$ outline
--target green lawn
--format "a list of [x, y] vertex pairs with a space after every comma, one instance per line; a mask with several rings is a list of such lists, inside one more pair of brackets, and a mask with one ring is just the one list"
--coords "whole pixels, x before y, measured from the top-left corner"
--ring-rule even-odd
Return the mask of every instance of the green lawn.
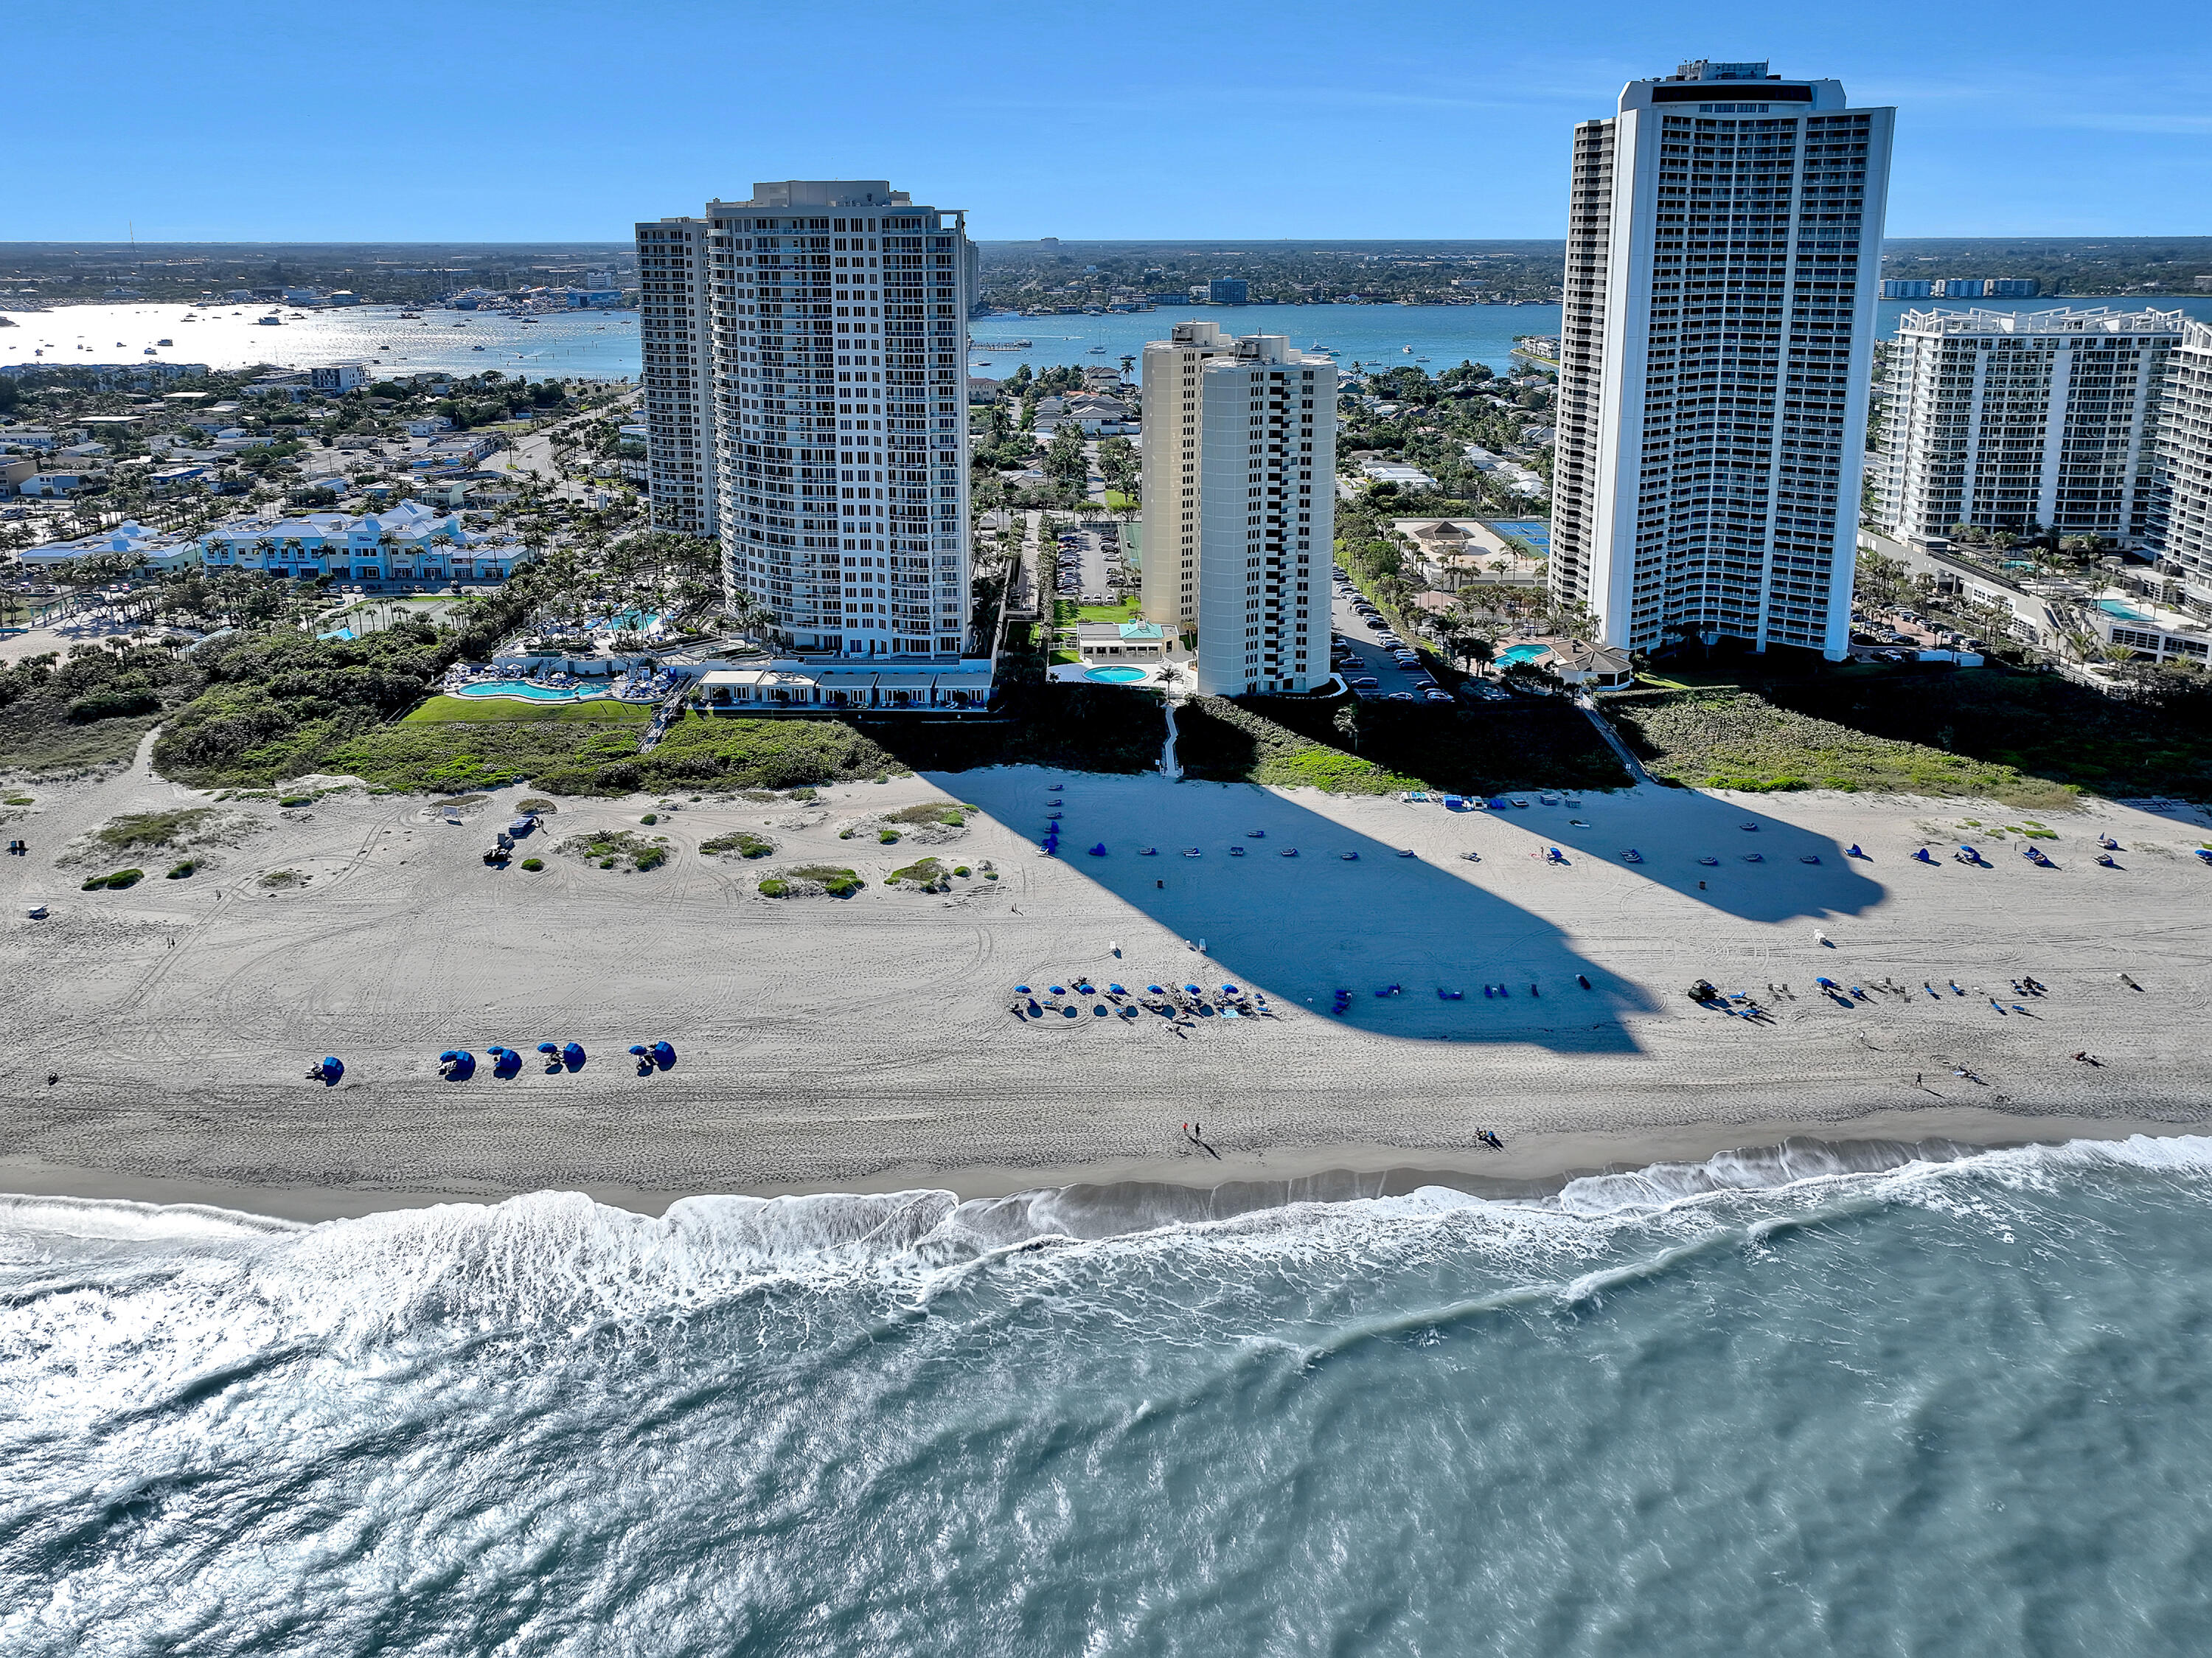
[[2107, 796], [2161, 795], [2212, 801], [2212, 736], [2197, 710], [2151, 707], [2106, 697], [2054, 675], [1992, 667], [1966, 670], [1929, 665], [1793, 663], [1785, 659], [1769, 663], [1667, 664], [1677, 690], [1643, 689], [1604, 699], [1609, 714], [1654, 773], [1694, 786], [1776, 789], [1826, 788], [1990, 798], [2018, 806], [2058, 808], [2086, 790]]
[[551, 722], [637, 724], [649, 723], [653, 710], [650, 705], [602, 698], [581, 702], [535, 703], [513, 698], [474, 698], [437, 694], [404, 716], [403, 723], [451, 724]]
[[1122, 512], [1135, 511], [1139, 504], [1136, 499], [1117, 490], [1109, 488], [1103, 492], [1103, 503], [1109, 511]]

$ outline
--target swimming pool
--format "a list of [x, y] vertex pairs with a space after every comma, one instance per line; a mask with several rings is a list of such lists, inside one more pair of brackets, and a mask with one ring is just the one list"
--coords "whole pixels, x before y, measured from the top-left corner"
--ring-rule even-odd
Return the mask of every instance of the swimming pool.
[[1516, 662], [1531, 663], [1547, 654], [1550, 648], [1546, 645], [1532, 643], [1521, 643], [1508, 647], [1497, 654], [1495, 661], [1501, 666]]
[[1123, 665], [1094, 667], [1085, 670], [1085, 678], [1096, 682], [1113, 684], [1133, 684], [1143, 681], [1147, 676], [1147, 671], [1140, 667]]
[[555, 687], [520, 681], [488, 681], [462, 686], [455, 694], [465, 698], [507, 698], [538, 702], [578, 701], [601, 698], [609, 694], [605, 688]]
[[2106, 599], [2096, 600], [2097, 607], [2111, 615], [2125, 619], [2140, 622], [2154, 622], [2155, 619], [2119, 600]]

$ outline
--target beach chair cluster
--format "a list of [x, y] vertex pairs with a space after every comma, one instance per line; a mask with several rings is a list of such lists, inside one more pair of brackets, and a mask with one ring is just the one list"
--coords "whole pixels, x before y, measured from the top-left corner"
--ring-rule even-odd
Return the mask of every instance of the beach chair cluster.
[[1226, 981], [1212, 989], [1194, 982], [1177, 984], [1147, 983], [1139, 992], [1112, 981], [1101, 985], [1079, 974], [1064, 984], [1014, 985], [1011, 1012], [1024, 1023], [1116, 1019], [1125, 1024], [1137, 1024], [1148, 1014], [1187, 1027], [1207, 1020], [1273, 1018], [1273, 1013], [1264, 993]]
[[[535, 1051], [543, 1075], [572, 1075], [582, 1071], [588, 1060], [586, 1050], [578, 1042], [556, 1043], [548, 1040], [537, 1045]], [[649, 1045], [634, 1044], [628, 1051], [637, 1062], [637, 1074], [642, 1076], [672, 1068], [678, 1058], [674, 1047], [664, 1039]], [[472, 1079], [478, 1068], [477, 1058], [470, 1050], [456, 1048], [442, 1051], [438, 1058], [439, 1074], [447, 1082], [464, 1082]], [[519, 1076], [529, 1058], [515, 1048], [495, 1043], [484, 1049], [494, 1076], [503, 1081]], [[337, 1063], [331, 1058], [324, 1062], [326, 1066]]]

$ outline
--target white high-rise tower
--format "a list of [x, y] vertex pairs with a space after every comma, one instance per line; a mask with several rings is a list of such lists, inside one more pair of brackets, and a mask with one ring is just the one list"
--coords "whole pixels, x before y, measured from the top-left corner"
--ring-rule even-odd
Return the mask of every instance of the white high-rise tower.
[[1929, 310], [1905, 313], [1886, 357], [1874, 518], [1893, 534], [1947, 538], [1956, 525], [2019, 532], [2034, 525], [2067, 535], [2090, 533], [2136, 545], [2151, 533], [2159, 486], [2158, 427], [2167, 375], [2186, 320], [2181, 312], [2098, 308], [2028, 313]]
[[635, 230], [641, 290], [640, 326], [644, 412], [647, 433], [648, 503], [653, 527], [712, 537], [719, 533], [713, 421], [713, 335], [708, 294], [708, 225], [702, 218], [671, 217], [637, 223]]
[[1760, 64], [1696, 61], [1667, 78], [1629, 82], [1613, 118], [1578, 125], [1574, 137], [1550, 569], [1555, 598], [1589, 607], [1604, 643], [1644, 650], [1686, 636], [1724, 637], [1845, 655], [1893, 110], [1850, 107], [1839, 82], [1784, 81]]
[[[883, 180], [757, 183], [750, 200], [708, 203], [707, 320], [712, 339], [711, 400], [702, 412], [711, 442], [726, 588], [732, 603], [758, 607], [769, 637], [799, 654], [881, 658], [957, 656], [967, 643], [971, 576], [964, 362], [976, 266], [959, 211], [919, 206]], [[649, 421], [655, 465], [677, 452]]]
[[[1329, 359], [1295, 350], [1283, 336], [1255, 335], [1237, 338], [1228, 352], [1198, 361], [1199, 441], [1198, 689], [1213, 695], [1306, 692], [1329, 680], [1329, 607], [1333, 526], [1336, 369]], [[1147, 449], [1164, 437], [1146, 430]]]

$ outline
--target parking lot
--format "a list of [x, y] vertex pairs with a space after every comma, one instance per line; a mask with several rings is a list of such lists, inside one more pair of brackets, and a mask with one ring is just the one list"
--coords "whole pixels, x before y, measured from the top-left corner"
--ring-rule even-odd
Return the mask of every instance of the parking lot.
[[1100, 605], [1115, 600], [1120, 558], [1118, 525], [1109, 522], [1085, 522], [1063, 533], [1059, 553], [1059, 597]]
[[1337, 582], [1332, 602], [1331, 624], [1333, 631], [1349, 642], [1358, 660], [1357, 665], [1339, 667], [1348, 682], [1365, 676], [1376, 681], [1373, 687], [1353, 685], [1353, 690], [1362, 696], [1424, 700], [1424, 688], [1434, 683], [1425, 669], [1407, 670], [1394, 659], [1389, 649], [1380, 643], [1389, 630], [1371, 627], [1354, 607], [1362, 601], [1356, 590]]

